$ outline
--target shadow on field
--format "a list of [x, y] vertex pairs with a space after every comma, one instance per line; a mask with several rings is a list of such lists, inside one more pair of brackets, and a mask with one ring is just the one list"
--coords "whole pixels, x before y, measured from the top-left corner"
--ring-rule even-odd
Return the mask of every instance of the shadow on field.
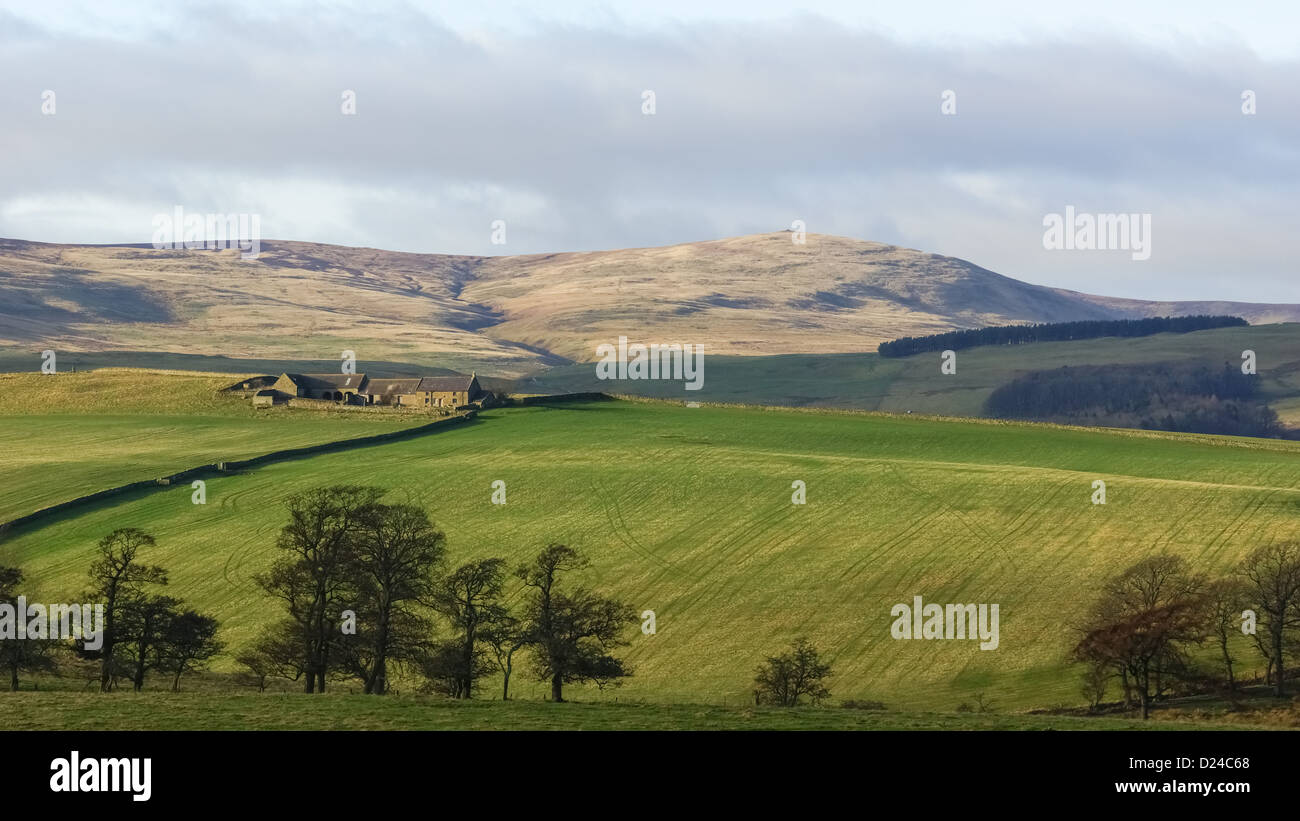
[[244, 460], [204, 465], [154, 479], [139, 481], [99, 491], [56, 504], [0, 524], [0, 542], [20, 532], [30, 532], [58, 519], [61, 515], [75, 510], [77, 514], [114, 507], [125, 501], [139, 500], [164, 490], [181, 489], [188, 493], [193, 480], [248, 474], [258, 467], [384, 444], [483, 423], [473, 410], [459, 416], [445, 417], [428, 424], [406, 429], [277, 451]]

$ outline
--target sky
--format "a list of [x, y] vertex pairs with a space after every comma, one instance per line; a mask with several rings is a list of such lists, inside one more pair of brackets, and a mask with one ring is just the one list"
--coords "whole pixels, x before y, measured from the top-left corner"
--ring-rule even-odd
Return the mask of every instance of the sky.
[[[439, 253], [514, 254], [662, 245], [789, 229], [797, 219], [808, 231], [885, 242], [964, 258], [1018, 280], [1133, 298], [1300, 302], [1296, 195], [1300, 184], [1300, 3], [1199, 2], [981, 3], [612, 2], [476, 3], [62, 3], [0, 0], [0, 236], [52, 242], [151, 242], [156, 214], [259, 214], [262, 237]], [[1089, 215], [1150, 215], [1150, 257], [1136, 260], [1130, 250], [1045, 249], [1044, 219], [1067, 210]], [[355, 94], [355, 114], [344, 113], [344, 92]]]

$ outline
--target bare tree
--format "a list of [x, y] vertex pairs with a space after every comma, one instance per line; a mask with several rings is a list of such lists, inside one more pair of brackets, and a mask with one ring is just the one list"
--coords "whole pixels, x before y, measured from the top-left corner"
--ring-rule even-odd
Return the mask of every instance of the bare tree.
[[789, 707], [797, 706], [802, 698], [807, 697], [814, 705], [829, 697], [830, 693], [823, 681], [831, 675], [831, 666], [823, 662], [817, 649], [806, 638], [798, 638], [787, 652], [766, 658], [763, 664], [758, 667], [754, 681], [756, 702]]
[[159, 650], [159, 669], [172, 675], [171, 691], [178, 692], [181, 676], [204, 669], [213, 658], [221, 653], [225, 645], [216, 636], [219, 625], [215, 619], [201, 614], [193, 610], [184, 610], [174, 615], [171, 619]]
[[237, 656], [236, 661], [245, 669], [241, 676], [242, 683], [252, 683], [261, 692], [265, 690], [268, 678], [278, 678], [290, 681], [300, 681], [306, 673], [306, 660], [303, 652], [304, 640], [301, 634], [302, 626], [292, 619], [286, 618], [275, 624], [256, 641], [254, 645]]
[[161, 651], [172, 622], [178, 614], [179, 601], [171, 597], [150, 595], [142, 598], [123, 608], [118, 624], [119, 630], [119, 647], [122, 652], [124, 664], [129, 671], [134, 691], [142, 691], [147, 671], [158, 668], [161, 658]]
[[1260, 622], [1265, 631], [1268, 650], [1265, 656], [1271, 663], [1275, 677], [1275, 695], [1282, 698], [1285, 694], [1285, 655], [1291, 632], [1300, 626], [1300, 542], [1282, 542], [1262, 546], [1249, 555], [1241, 564], [1238, 572], [1246, 581], [1251, 597], [1260, 610]]
[[445, 560], [446, 538], [431, 522], [425, 511], [413, 505], [374, 504], [364, 513], [356, 544], [354, 570], [357, 581], [355, 609], [360, 626], [355, 636], [342, 641], [355, 672], [363, 679], [365, 693], [383, 695], [388, 691], [390, 666], [413, 661], [424, 646], [429, 624], [422, 611], [422, 604], [431, 601], [439, 589], [437, 581]]
[[1157, 680], [1162, 672], [1169, 673], [1186, 669], [1183, 659], [1183, 646], [1201, 641], [1205, 636], [1203, 605], [1195, 599], [1183, 599], [1137, 612], [1118, 616], [1089, 630], [1074, 650], [1075, 658], [1090, 665], [1100, 664], [1120, 667], [1127, 672], [1139, 696], [1143, 719], [1149, 718], [1152, 699], [1158, 689]]
[[1184, 558], [1170, 554], [1161, 554], [1140, 560], [1103, 583], [1100, 609], [1116, 612], [1136, 613], [1157, 606], [1196, 597], [1201, 593], [1207, 583], [1204, 576], [1192, 572]]
[[605, 686], [631, 674], [622, 661], [610, 655], [609, 650], [628, 643], [620, 637], [625, 628], [639, 620], [631, 607], [581, 588], [566, 593], [558, 587], [561, 574], [588, 566], [586, 558], [568, 546], [552, 543], [533, 562], [518, 569], [516, 574], [530, 590], [525, 613], [523, 630], [534, 652], [534, 663], [539, 680], [550, 680], [552, 702], [562, 702], [564, 683], [593, 682]]
[[1231, 639], [1239, 633], [1242, 612], [1247, 607], [1248, 590], [1239, 578], [1219, 579], [1207, 585], [1204, 599], [1206, 608], [1207, 624], [1211, 636], [1218, 646], [1226, 674], [1226, 681], [1229, 693], [1235, 693], [1237, 689], [1234, 670], [1235, 659], [1231, 651]]
[[1083, 677], [1081, 688], [1081, 693], [1088, 701], [1090, 711], [1095, 711], [1103, 701], [1113, 674], [1108, 664], [1094, 661], [1088, 665]]
[[509, 700], [509, 688], [513, 667], [513, 655], [528, 644], [529, 638], [520, 621], [508, 613], [487, 628], [482, 632], [482, 639], [489, 647], [503, 676], [502, 701]]
[[1123, 679], [1127, 703], [1131, 691], [1136, 690], [1144, 719], [1149, 716], [1152, 699], [1163, 694], [1169, 679], [1187, 675], [1186, 647], [1204, 641], [1206, 616], [1203, 595], [1206, 583], [1203, 576], [1192, 573], [1184, 559], [1170, 554], [1162, 554], [1140, 560], [1106, 581], [1073, 653], [1075, 660], [1089, 665], [1087, 675], [1095, 675], [1094, 667], [1101, 666], [1115, 670]]
[[[18, 691], [21, 673], [35, 673], [52, 671], [56, 666], [53, 653], [57, 643], [47, 639], [6, 640], [0, 637], [0, 668], [9, 673], [9, 690]], [[25, 576], [19, 568], [0, 566], [0, 603], [17, 608], [18, 588]], [[27, 614], [14, 612], [17, 619], [25, 619]]]
[[473, 689], [481, 678], [491, 673], [494, 666], [481, 645], [469, 656], [465, 657], [463, 639], [457, 638], [434, 643], [419, 659], [419, 671], [426, 680], [426, 684], [422, 689], [457, 699], [471, 698]]
[[509, 615], [500, 600], [505, 578], [505, 560], [497, 558], [489, 558], [469, 562], [459, 567], [438, 584], [433, 596], [433, 607], [450, 622], [457, 635], [456, 641], [460, 657], [458, 666], [462, 679], [456, 691], [460, 698], [471, 698], [476, 685], [476, 680], [485, 666], [477, 661], [483, 654], [481, 633], [490, 629]]
[[172, 629], [172, 621], [178, 616], [180, 601], [169, 596], [147, 596], [122, 609], [122, 616], [118, 623], [118, 647], [122, 652], [122, 660], [131, 677], [131, 685], [137, 693], [144, 688], [144, 676], [151, 670], [159, 668], [167, 633]]
[[150, 535], [135, 528], [123, 528], [114, 531], [100, 541], [97, 546], [99, 557], [92, 563], [89, 574], [92, 585], [85, 600], [103, 603], [104, 609], [104, 623], [101, 648], [96, 652], [101, 662], [100, 687], [102, 692], [110, 691], [116, 678], [115, 651], [120, 630], [119, 622], [127, 610], [145, 600], [144, 585], [167, 585], [167, 574], [161, 567], [141, 564], [137, 559], [140, 548], [155, 546], [155, 539]]
[[288, 501], [290, 520], [279, 533], [276, 545], [281, 554], [269, 571], [254, 578], [267, 593], [282, 601], [297, 629], [304, 672], [304, 689], [306, 693], [325, 692], [327, 676], [331, 670], [330, 653], [341, 635], [340, 626], [344, 613], [357, 598], [355, 573], [357, 537], [370, 511], [382, 495], [380, 489], [355, 486], [335, 486], [310, 490], [293, 496]]

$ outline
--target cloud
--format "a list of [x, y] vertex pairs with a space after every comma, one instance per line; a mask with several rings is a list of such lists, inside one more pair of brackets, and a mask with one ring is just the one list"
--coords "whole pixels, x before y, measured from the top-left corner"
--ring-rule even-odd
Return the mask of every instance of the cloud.
[[[262, 13], [251, 19], [214, 5], [188, 16], [160, 17], [146, 36], [99, 37], [0, 24], [0, 153], [0, 236], [71, 242], [148, 242], [152, 214], [172, 211], [261, 213], [264, 236], [428, 252], [494, 254], [645, 246], [780, 229], [801, 218], [812, 231], [890, 242], [958, 256], [1028, 281], [1128, 297], [1300, 301], [1293, 205], [1300, 178], [1299, 63], [1258, 57], [1244, 44], [1186, 42], [1168, 49], [1110, 34], [1002, 44], [922, 44], [808, 15], [753, 23], [698, 21], [641, 28], [540, 23], [523, 31], [455, 30], [405, 7], [360, 16]], [[1080, 211], [1152, 213], [1153, 255], [1140, 264], [1121, 252], [1049, 252], [1042, 249], [1042, 217], [1070, 205]], [[509, 243], [491, 245], [491, 222], [506, 219]], [[1241, 114], [1242, 89], [1257, 92], [1258, 114]], [[940, 114], [940, 93], [956, 91], [957, 115]], [[40, 93], [57, 92], [57, 114], [41, 115]], [[340, 113], [342, 91], [356, 91], [357, 115]], [[644, 90], [655, 92], [656, 113], [642, 114]]]

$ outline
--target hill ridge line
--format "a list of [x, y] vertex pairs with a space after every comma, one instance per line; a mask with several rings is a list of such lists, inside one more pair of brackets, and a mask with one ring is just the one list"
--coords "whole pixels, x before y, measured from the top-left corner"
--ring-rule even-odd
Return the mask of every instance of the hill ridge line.
[[1017, 279], [962, 258], [902, 246], [827, 234], [796, 235], [781, 231], [659, 246], [492, 256], [395, 251], [294, 240], [264, 240], [257, 258], [244, 261], [234, 249], [158, 249], [141, 244], [57, 244], [15, 239], [0, 240], [0, 303], [0, 347], [77, 353], [135, 348], [191, 354], [219, 350], [254, 359], [323, 359], [351, 349], [372, 360], [419, 358], [514, 379], [556, 362], [585, 360], [603, 343], [619, 338], [691, 342], [714, 354], [744, 356], [873, 352], [885, 341], [988, 326], [1213, 313], [1238, 315], [1255, 325], [1300, 320], [1300, 305], [1204, 300], [1146, 300], [1088, 294]]

